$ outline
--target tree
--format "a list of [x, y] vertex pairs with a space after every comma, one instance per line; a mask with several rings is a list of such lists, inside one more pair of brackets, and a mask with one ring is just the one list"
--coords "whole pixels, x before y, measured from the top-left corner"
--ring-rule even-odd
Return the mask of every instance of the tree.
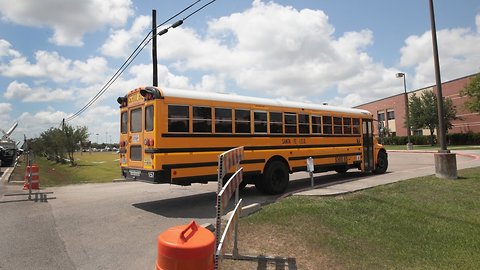
[[461, 96], [468, 96], [468, 100], [464, 103], [465, 107], [470, 111], [479, 113], [480, 111], [480, 75], [475, 76], [470, 82], [460, 93]]
[[64, 148], [68, 155], [68, 157], [72, 166], [76, 165], [74, 158], [74, 152], [80, 149], [81, 148], [81, 144], [85, 142], [87, 140], [88, 136], [88, 131], [86, 127], [78, 127], [75, 129], [71, 126], [67, 124], [65, 124], [63, 128], [64, 135], [65, 137], [65, 141]]
[[40, 137], [35, 139], [31, 140], [31, 148], [36, 154], [46, 156], [49, 160], [54, 160], [58, 163], [66, 163], [66, 155], [68, 155], [68, 159], [71, 165], [75, 166], [74, 152], [80, 149], [82, 143], [84, 143], [88, 137], [88, 131], [86, 127], [80, 127], [74, 128], [66, 123], [62, 129], [56, 128], [51, 128], [41, 133]]
[[[434, 132], [436, 128], [438, 131], [438, 118], [437, 101], [437, 97], [433, 91], [424, 91], [419, 98], [415, 93], [409, 98], [409, 112], [410, 124], [412, 128], [417, 129], [422, 129], [426, 128], [430, 130], [430, 139], [431, 145], [434, 145]], [[460, 119], [456, 116], [456, 110], [453, 105], [452, 100], [448, 98], [444, 99], [444, 111], [445, 117], [444, 121], [446, 125], [446, 130], [451, 128], [454, 126], [451, 123], [452, 120]]]

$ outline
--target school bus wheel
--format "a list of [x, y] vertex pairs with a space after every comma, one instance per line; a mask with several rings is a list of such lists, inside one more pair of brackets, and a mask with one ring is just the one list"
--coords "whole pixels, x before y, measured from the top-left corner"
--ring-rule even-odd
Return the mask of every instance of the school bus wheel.
[[289, 170], [285, 163], [279, 160], [275, 160], [268, 163], [264, 171], [262, 179], [262, 187], [265, 193], [272, 194], [281, 194], [287, 189], [289, 181]]
[[245, 188], [247, 185], [248, 184], [246, 180], [245, 182], [245, 178], [240, 184], [239, 186], [239, 190], [241, 190], [245, 189]]
[[378, 154], [377, 162], [376, 167], [373, 171], [373, 173], [377, 174], [381, 174], [385, 173], [388, 167], [388, 162], [387, 153], [384, 151], [380, 151]]
[[342, 174], [346, 173], [348, 171], [349, 167], [347, 165], [343, 165], [341, 166], [337, 166], [335, 169], [336, 172]]

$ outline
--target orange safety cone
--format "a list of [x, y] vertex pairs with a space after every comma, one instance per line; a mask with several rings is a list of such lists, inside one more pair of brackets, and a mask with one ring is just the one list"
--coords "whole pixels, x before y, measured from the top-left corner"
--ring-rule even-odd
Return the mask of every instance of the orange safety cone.
[[158, 236], [158, 249], [156, 266], [156, 270], [214, 270], [215, 237], [212, 232], [198, 225], [193, 220], [190, 224], [169, 228]]
[[33, 166], [26, 166], [25, 174], [24, 179], [24, 185], [23, 189], [26, 190], [30, 188], [29, 179], [30, 169], [31, 171], [31, 189], [40, 189], [39, 186], [39, 169], [38, 165], [34, 164], [31, 165]]

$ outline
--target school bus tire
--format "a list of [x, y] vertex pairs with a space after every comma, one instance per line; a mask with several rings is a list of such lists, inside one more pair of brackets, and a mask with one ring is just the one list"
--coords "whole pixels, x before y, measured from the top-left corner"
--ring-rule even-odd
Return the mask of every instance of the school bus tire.
[[239, 191], [240, 190], [246, 189], [244, 188], [246, 187], [248, 183], [247, 183], [246, 179], [242, 179], [244, 180], [240, 183], [239, 187]]
[[342, 165], [344, 166], [339, 166], [335, 168], [335, 171], [340, 174], [343, 174], [347, 172], [349, 168], [347, 165]]
[[280, 194], [284, 193], [288, 186], [289, 182], [289, 170], [286, 164], [279, 160], [274, 160], [269, 162], [266, 167], [262, 179], [262, 188], [264, 189], [265, 193], [274, 195], [276, 194]]
[[385, 173], [388, 167], [388, 160], [387, 153], [384, 151], [380, 151], [378, 154], [377, 163], [375, 168], [373, 171], [373, 173], [377, 174], [381, 174]]
[[266, 193], [265, 188], [263, 186], [263, 177], [258, 177], [254, 182], [255, 186], [258, 191], [262, 193]]

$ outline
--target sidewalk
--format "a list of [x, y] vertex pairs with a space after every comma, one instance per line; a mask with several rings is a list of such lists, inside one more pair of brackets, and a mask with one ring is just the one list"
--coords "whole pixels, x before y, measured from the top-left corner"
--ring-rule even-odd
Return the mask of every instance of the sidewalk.
[[[387, 171], [385, 174], [377, 175], [363, 179], [356, 180], [339, 184], [330, 185], [330, 186], [316, 188], [309, 190], [293, 194], [297, 196], [331, 196], [354, 192], [374, 187], [393, 183], [418, 177], [431, 175], [435, 174], [435, 166], [432, 159], [432, 165], [409, 170], [408, 169], [397, 171]], [[480, 150], [460, 150], [458, 151], [451, 151], [459, 156], [470, 158], [467, 161], [459, 162], [457, 158], [457, 170], [458, 170], [480, 166]], [[412, 155], [420, 153], [436, 153], [436, 151], [426, 152], [428, 151], [415, 151], [391, 150], [390, 152], [394, 152], [411, 153]]]

